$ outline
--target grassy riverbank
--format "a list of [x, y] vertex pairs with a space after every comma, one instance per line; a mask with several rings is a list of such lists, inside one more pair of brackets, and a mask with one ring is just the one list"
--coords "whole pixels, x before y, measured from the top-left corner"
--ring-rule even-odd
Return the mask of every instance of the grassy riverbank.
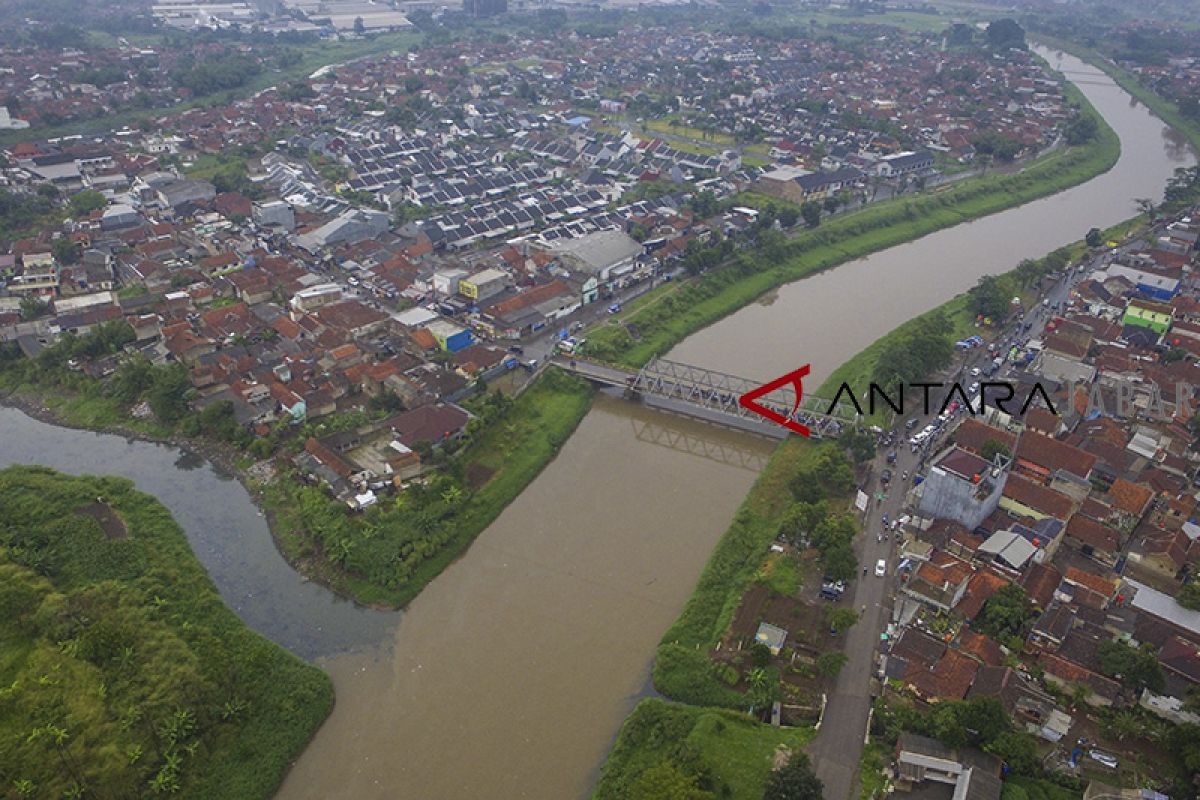
[[[594, 798], [616, 797], [615, 791], [627, 788], [642, 772], [665, 758], [660, 737], [673, 724], [683, 727], [682, 736], [690, 742], [689, 725], [697, 725], [704, 715], [745, 706], [745, 696], [724, 685], [715, 673], [709, 654], [735, 614], [739, 602], [773, 540], [793, 497], [791, 488], [795, 477], [813, 466], [830, 445], [790, 437], [776, 449], [716, 547], [682, 613], [664, 636], [657, 653], [652, 673], [657, 690], [688, 705], [683, 706], [656, 700], [642, 701], [624, 725], [603, 772]], [[974, 314], [969, 311], [969, 296], [964, 294], [903, 324], [853, 357], [832, 374], [818, 393], [828, 397], [843, 380], [858, 388], [866, 385], [886, 344], [933, 315], [942, 314], [953, 324], [955, 336], [974, 329]], [[1105, 240], [1120, 240], [1141, 228], [1147, 220], [1141, 215], [1103, 231]], [[865, 788], [874, 787], [881, 764], [878, 753], [871, 750], [863, 766]], [[1064, 247], [1073, 260], [1085, 255], [1087, 248], [1082, 240]], [[743, 723], [765, 735], [782, 736], [777, 730], [749, 722]], [[762, 788], [756, 793], [732, 793], [732, 797], [758, 798]], [[1015, 280], [1015, 270], [1000, 277]]]
[[801, 750], [813, 737], [814, 730], [806, 728], [776, 728], [760, 725], [739, 713], [685, 706], [649, 698], [638, 705], [622, 729], [594, 795], [595, 800], [636, 800], [666, 797], [690, 797], [690, 794], [663, 794], [663, 787], [680, 784], [680, 762], [700, 760], [709, 768], [704, 779], [693, 784], [696, 789], [711, 792], [708, 797], [761, 798], [777, 749], [783, 746], [793, 751]]
[[658, 650], [653, 670], [655, 688], [670, 698], [697, 705], [744, 708], [747, 703], [744, 694], [730, 688], [717, 677], [709, 653], [731, 621], [744, 592], [756, 575], [769, 545], [777, 535], [784, 513], [794, 500], [790, 484], [798, 475], [817, 464], [823, 452], [831, 447], [793, 436], [777, 447], [735, 515], [730, 527], [717, 544], [680, 616], [664, 635]]
[[[1084, 146], [1059, 149], [1032, 163], [1025, 171], [1011, 175], [992, 174], [965, 180], [946, 189], [911, 197], [894, 198], [836, 218], [789, 240], [771, 260], [765, 252], [750, 251], [698, 278], [665, 284], [640, 298], [609, 325], [589, 333], [589, 348], [600, 357], [635, 367], [668, 350], [689, 335], [742, 308], [770, 290], [831, 267], [925, 236], [932, 232], [1004, 210], [1076, 186], [1113, 167], [1120, 155], [1119, 138], [1072, 85], [1068, 90], [1072, 100], [1099, 120], [1096, 139]], [[637, 340], [628, 333], [627, 324], [637, 330]]]
[[639, 782], [678, 765], [687, 776], [702, 776], [701, 787], [719, 797], [760, 798], [773, 760], [777, 747], [802, 748], [815, 734], [814, 729], [802, 727], [778, 728], [762, 725], [742, 712], [750, 700], [724, 683], [710, 654], [730, 624], [744, 593], [759, 574], [768, 545], [775, 539], [786, 511], [794, 503], [793, 485], [797, 477], [816, 468], [832, 446], [792, 437], [777, 448], [735, 515], [732, 525], [719, 541], [682, 613], [664, 636], [656, 654], [653, 675], [655, 687], [675, 703], [656, 699], [642, 700], [624, 724], [594, 794], [595, 800], [656, 795], [638, 795]]
[[[338, 592], [366, 605], [393, 607], [406, 605], [468, 546], [552, 460], [591, 407], [593, 391], [587, 383], [555, 370], [545, 373], [474, 439], [456, 458], [449, 471], [480, 484], [449, 500], [445, 494], [432, 498], [429, 505], [417, 505], [415, 501], [386, 501], [388, 508], [373, 507], [364, 515], [347, 516], [341, 505], [329, 500], [322, 490], [285, 477], [272, 482], [264, 491], [264, 503], [272, 519], [272, 530], [281, 552], [299, 571]], [[415, 535], [424, 535], [435, 549], [421, 558], [402, 580], [394, 580], [388, 565], [405, 558]], [[413, 518], [427, 513], [432, 529], [415, 530]], [[366, 571], [374, 567], [385, 568], [373, 573]]]
[[131, 481], [108, 477], [69, 477], [41, 467], [12, 467], [0, 472], [0, 668], [0, 762], [11, 796], [66, 797], [129, 797], [168, 793], [182, 798], [271, 797], [288, 766], [333, 707], [333, 689], [326, 675], [247, 628], [225, 605], [170, 514], [152, 498], [133, 490]]
[[[970, 293], [964, 293], [904, 323], [877, 340], [835, 369], [816, 392], [815, 396], [832, 397], [842, 383], [848, 383], [858, 396], [866, 396], [868, 384], [888, 343], [904, 335], [919, 325], [921, 321], [941, 314], [954, 326], [950, 337], [958, 339], [977, 333], [987, 335], [987, 330], [976, 328], [974, 312], [970, 308]], [[1148, 222], [1146, 215], [1140, 215], [1102, 231], [1103, 241], [1120, 241]], [[1087, 244], [1081, 239], [1061, 248], [1073, 263], [1088, 252]], [[1014, 270], [999, 276], [1015, 291], [1023, 291]]]

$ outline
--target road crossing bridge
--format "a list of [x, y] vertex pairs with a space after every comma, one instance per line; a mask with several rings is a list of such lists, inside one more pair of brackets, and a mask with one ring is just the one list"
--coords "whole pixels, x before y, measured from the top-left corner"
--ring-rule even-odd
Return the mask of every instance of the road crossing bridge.
[[[622, 389], [629, 398], [638, 399], [647, 406], [691, 417], [727, 427], [776, 439], [786, 438], [791, 431], [740, 405], [739, 396], [759, 387], [760, 383], [747, 378], [656, 357], [636, 372], [621, 367], [589, 359], [559, 355], [551, 359], [554, 365], [599, 384]], [[832, 408], [829, 400], [805, 395], [798, 406], [792, 386], [784, 386], [755, 401], [807, 426], [813, 439], [837, 437], [858, 416], [852, 404], [844, 403]]]

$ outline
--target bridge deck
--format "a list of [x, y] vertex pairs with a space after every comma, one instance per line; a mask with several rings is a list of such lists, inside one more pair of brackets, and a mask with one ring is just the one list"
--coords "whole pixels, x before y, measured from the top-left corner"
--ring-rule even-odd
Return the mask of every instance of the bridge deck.
[[[554, 365], [598, 383], [623, 388], [636, 395], [648, 406], [771, 438], [782, 439], [790, 435], [788, 430], [741, 406], [737, 398], [759, 385], [750, 379], [657, 358], [653, 359], [638, 372], [588, 359], [557, 356], [551, 360]], [[807, 396], [797, 409], [794, 390], [788, 385], [762, 398], [758, 402], [801, 422], [810, 428], [814, 438], [839, 435], [844, 425], [854, 419], [853, 407], [835, 409], [834, 415], [827, 414], [829, 402]]]

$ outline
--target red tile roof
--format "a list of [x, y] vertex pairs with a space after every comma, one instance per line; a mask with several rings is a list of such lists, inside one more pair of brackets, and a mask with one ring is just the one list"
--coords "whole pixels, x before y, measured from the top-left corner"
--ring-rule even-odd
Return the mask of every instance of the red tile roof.
[[988, 570], [981, 570], [973, 576], [962, 599], [955, 609], [959, 613], [966, 619], [975, 619], [989, 599], [999, 590], [1011, 582]]
[[943, 699], [960, 700], [964, 698], [979, 668], [979, 662], [958, 650], [947, 650], [939, 661], [931, 669], [914, 664], [904, 673], [904, 680], [912, 686], [921, 696], [931, 699]]
[[1015, 446], [1016, 436], [1012, 434], [990, 426], [971, 418], [967, 418], [959, 425], [954, 434], [955, 441], [961, 447], [976, 453], [982, 452], [983, 445], [990, 439], [1002, 443], [1011, 450]]
[[1022, 436], [1017, 448], [1017, 460], [1028, 462], [1050, 473], [1062, 469], [1081, 478], [1086, 478], [1097, 460], [1095, 456], [1080, 449], [1033, 431], [1027, 431]]
[[1066, 536], [1075, 539], [1083, 545], [1091, 547], [1093, 550], [1105, 553], [1114, 553], [1118, 551], [1120, 546], [1120, 533], [1114, 529], [1081, 514], [1074, 514], [1067, 525], [1065, 532]]
[[1034, 510], [1060, 520], [1065, 520], [1071, 512], [1072, 502], [1070, 497], [1035, 483], [1017, 474], [1010, 474], [1005, 485], [1003, 496]]
[[1112, 597], [1116, 590], [1117, 582], [1072, 566], [1067, 568], [1064, 578], [1069, 582], [1075, 583], [1089, 589], [1097, 594], [1107, 598]]
[[1052, 600], [1055, 589], [1060, 585], [1062, 577], [1056, 568], [1050, 565], [1034, 563], [1029, 568], [1023, 577], [1021, 583], [1027, 594], [1033, 603], [1042, 608], [1047, 607]]
[[984, 664], [992, 666], [1002, 666], [1004, 659], [1004, 654], [999, 644], [987, 636], [964, 628], [959, 634], [959, 647], [962, 651], [975, 657]]
[[1133, 483], [1122, 478], [1117, 478], [1109, 488], [1108, 496], [1110, 501], [1114, 506], [1137, 516], [1141, 516], [1153, 498], [1153, 493], [1151, 489], [1145, 486]]

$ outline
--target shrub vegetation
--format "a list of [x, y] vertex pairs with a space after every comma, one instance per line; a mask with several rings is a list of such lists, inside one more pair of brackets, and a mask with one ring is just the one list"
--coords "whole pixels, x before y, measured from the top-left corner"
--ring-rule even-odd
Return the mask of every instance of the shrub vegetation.
[[0, 687], [0, 778], [9, 797], [146, 797], [162, 793], [193, 798], [268, 798], [277, 787], [287, 767], [331, 710], [334, 694], [327, 676], [247, 628], [223, 603], [171, 515], [153, 499], [135, 491], [128, 480], [103, 477], [69, 477], [38, 467], [13, 467], [0, 471]]

